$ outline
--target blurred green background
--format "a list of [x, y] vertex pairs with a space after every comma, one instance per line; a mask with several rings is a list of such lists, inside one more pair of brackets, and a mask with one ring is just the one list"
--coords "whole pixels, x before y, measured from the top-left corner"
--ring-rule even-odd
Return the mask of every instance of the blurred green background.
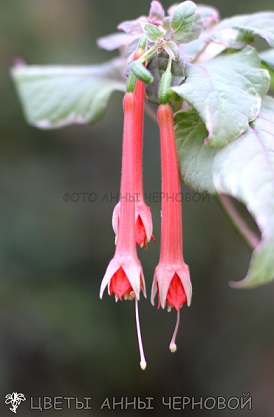
[[[44, 411], [44, 415], [72, 416], [133, 415], [168, 415], [179, 414], [161, 405], [161, 396], [230, 397], [250, 393], [253, 399], [253, 410], [236, 410], [233, 415], [273, 417], [274, 401], [274, 381], [273, 284], [253, 290], [233, 290], [227, 282], [243, 278], [248, 267], [250, 252], [229, 224], [213, 197], [209, 201], [184, 203], [184, 255], [190, 267], [193, 286], [193, 302], [191, 308], [183, 307], [177, 354], [170, 354], [168, 347], [175, 322], [175, 313], [158, 310], [142, 298], [140, 305], [141, 322], [148, 367], [144, 373], [140, 370], [134, 318], [134, 304], [130, 302], [116, 303], [106, 294], [102, 302], [98, 297], [99, 287], [107, 265], [114, 252], [114, 235], [110, 224], [115, 201], [102, 201], [104, 194], [118, 193], [121, 167], [122, 93], [112, 95], [105, 120], [93, 126], [74, 126], [52, 131], [40, 131], [27, 125], [9, 75], [9, 69], [15, 57], [22, 57], [28, 64], [45, 65], [49, 64], [76, 65], [101, 63], [116, 54], [97, 49], [96, 38], [114, 32], [118, 23], [148, 13], [150, 2], [146, 0], [133, 1], [111, 0], [0, 0], [0, 64], [1, 136], [0, 167], [1, 188], [0, 247], [1, 270], [0, 291], [0, 415], [8, 416], [10, 412], [4, 402], [6, 393], [23, 392], [28, 400], [18, 408], [18, 415], [24, 417], [41, 413], [29, 410], [29, 397], [64, 396], [93, 397], [91, 411]], [[159, 142], [157, 126], [147, 118], [145, 130], [144, 161], [144, 180], [147, 193], [160, 192]], [[139, 251], [149, 291], [159, 255], [160, 231], [160, 203], [151, 202], [157, 244], [151, 243], [146, 253]], [[216, 0], [211, 3], [220, 10], [222, 17], [274, 8], [273, 2], [266, 0], [259, 1]], [[100, 410], [100, 406], [106, 397], [154, 397], [155, 410]], [[97, 193], [97, 202], [64, 202], [64, 193]], [[227, 410], [200, 410], [197, 405], [194, 410], [187, 409], [184, 413], [190, 416], [230, 416], [234, 412]], [[162, 3], [167, 8], [171, 4], [166, 0]]]

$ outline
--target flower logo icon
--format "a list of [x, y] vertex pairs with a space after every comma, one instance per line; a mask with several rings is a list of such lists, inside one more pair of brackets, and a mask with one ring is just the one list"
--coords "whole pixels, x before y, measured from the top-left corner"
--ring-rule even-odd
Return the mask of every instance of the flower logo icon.
[[10, 410], [15, 413], [16, 413], [16, 411], [21, 402], [21, 401], [25, 401], [26, 399], [24, 395], [25, 394], [13, 392], [12, 394], [7, 394], [6, 397], [5, 403], [11, 405]]

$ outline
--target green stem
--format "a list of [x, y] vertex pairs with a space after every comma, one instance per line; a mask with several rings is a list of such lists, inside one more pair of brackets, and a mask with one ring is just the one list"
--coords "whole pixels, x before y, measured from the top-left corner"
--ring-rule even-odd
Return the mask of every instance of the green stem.
[[159, 46], [159, 43], [156, 43], [142, 55], [141, 56], [138, 60], [139, 61], [142, 63], [143, 63], [149, 60], [155, 56], [157, 54]]
[[167, 71], [170, 73], [171, 71], [172, 59], [169, 55], [168, 62], [168, 64], [166, 70]]
[[234, 206], [228, 196], [222, 194], [215, 197], [220, 206], [223, 210], [235, 229], [251, 250], [255, 250], [259, 243], [259, 239], [249, 227]]

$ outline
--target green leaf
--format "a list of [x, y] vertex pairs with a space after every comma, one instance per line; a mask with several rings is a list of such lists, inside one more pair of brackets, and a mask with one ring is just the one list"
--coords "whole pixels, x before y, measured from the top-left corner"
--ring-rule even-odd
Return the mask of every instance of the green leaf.
[[178, 47], [175, 42], [170, 41], [166, 41], [164, 44], [164, 49], [169, 56], [170, 56], [173, 61], [179, 61], [180, 57], [180, 52], [178, 48]]
[[274, 70], [274, 49], [269, 49], [259, 53], [259, 55], [260, 59], [266, 63], [270, 68]]
[[119, 48], [124, 47], [130, 44], [135, 40], [137, 36], [135, 35], [124, 33], [114, 33], [97, 39], [97, 44], [99, 47], [108, 51], [112, 51]]
[[202, 32], [203, 26], [203, 22], [200, 16], [197, 11], [197, 6], [191, 1], [185, 1], [180, 4], [172, 10], [172, 13], [170, 21], [170, 25], [173, 35], [174, 40], [180, 43], [186, 43], [198, 38]]
[[164, 30], [160, 27], [158, 27], [152, 24], [148, 23], [144, 23], [143, 25], [142, 23], [143, 30], [144, 32], [150, 40], [154, 42], [158, 40], [158, 39], [162, 39], [164, 35]]
[[211, 27], [217, 23], [219, 22], [220, 18], [218, 10], [216, 8], [199, 4], [198, 6], [197, 4], [197, 10], [203, 22], [203, 28], [206, 29]]
[[43, 129], [49, 129], [63, 126], [75, 123], [83, 124], [96, 122], [104, 116], [105, 111], [108, 100], [113, 91], [125, 91], [125, 85], [126, 81], [123, 75], [122, 65], [120, 60], [113, 60], [97, 66], [75, 67], [53, 67], [25, 66], [19, 65], [12, 68], [11, 73], [17, 90], [21, 100], [26, 118], [30, 124]]
[[261, 232], [262, 238], [259, 244], [253, 253], [249, 269], [246, 278], [236, 285], [240, 287], [251, 287], [266, 283], [274, 279], [274, 100], [269, 97], [265, 97], [262, 102], [262, 106], [260, 114], [243, 135], [220, 149], [214, 149], [204, 145], [204, 140], [207, 136], [205, 125], [194, 110], [184, 113], [179, 113], [175, 118], [175, 129], [177, 140], [177, 146], [181, 178], [184, 183], [196, 191], [201, 192], [207, 191], [213, 194], [227, 194], [244, 203], [256, 222]]
[[262, 64], [262, 68], [267, 70], [269, 74], [270, 78], [270, 90], [269, 95], [273, 94], [274, 86], [274, 69], [271, 68], [266, 65]]
[[149, 15], [149, 20], [153, 22], [154, 23], [162, 23], [164, 18], [165, 14], [164, 10], [162, 6], [158, 1], [154, 0], [155, 1], [152, 1], [150, 10]]
[[259, 112], [261, 104], [261, 98], [267, 93], [269, 86], [269, 76], [267, 71], [260, 68], [260, 60], [255, 50], [251, 47], [246, 47], [245, 49], [231, 53], [226, 53], [218, 55], [217, 57], [199, 65], [189, 65], [186, 69], [186, 82], [178, 87], [172, 88], [179, 96], [187, 101], [197, 111], [204, 122], [208, 131], [208, 144], [211, 146], [220, 147], [239, 136], [248, 129], [248, 123], [256, 118]]
[[274, 49], [270, 49], [259, 53], [259, 57], [261, 58], [262, 62], [262, 68], [267, 69], [270, 76], [270, 89], [273, 90], [274, 90]]
[[209, 39], [216, 42], [219, 42], [231, 48], [240, 49], [252, 42], [258, 36], [266, 40], [271, 47], [274, 47], [274, 12], [261, 12], [248, 15], [241, 15], [226, 19], [225, 19], [215, 26], [213, 31], [210, 35]]

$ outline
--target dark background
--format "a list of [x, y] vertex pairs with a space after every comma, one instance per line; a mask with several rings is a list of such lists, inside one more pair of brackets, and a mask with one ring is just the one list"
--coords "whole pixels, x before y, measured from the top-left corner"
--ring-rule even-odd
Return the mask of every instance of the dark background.
[[[184, 255], [190, 268], [193, 287], [193, 302], [191, 308], [183, 307], [177, 354], [170, 354], [168, 347], [175, 322], [175, 313], [158, 310], [142, 298], [140, 305], [141, 323], [148, 366], [145, 372], [140, 371], [134, 317], [134, 304], [130, 302], [116, 303], [106, 293], [102, 302], [98, 296], [101, 279], [114, 252], [114, 235], [110, 224], [115, 201], [101, 201], [105, 193], [116, 195], [119, 190], [121, 160], [122, 94], [117, 92], [111, 98], [105, 119], [94, 126], [74, 126], [52, 131], [40, 131], [26, 124], [8, 72], [14, 57], [23, 57], [28, 64], [43, 65], [51, 64], [76, 65], [101, 63], [116, 54], [97, 49], [96, 38], [114, 32], [118, 23], [148, 13], [150, 1], [94, 0], [0, 0], [0, 73], [1, 129], [0, 172], [1, 183], [0, 250], [1, 269], [0, 286], [0, 414], [6, 417], [12, 414], [4, 403], [6, 393], [23, 392], [28, 400], [18, 408], [17, 415], [24, 417], [41, 413], [29, 410], [30, 397], [49, 396], [92, 397], [93, 411], [44, 411], [42, 415], [75, 416], [128, 415], [178, 415], [161, 404], [162, 396], [195, 396], [197, 402], [200, 397], [241, 397], [243, 393], [251, 393], [254, 410], [201, 410], [188, 408], [178, 414], [193, 416], [225, 416], [235, 415], [272, 417], [274, 384], [273, 284], [251, 290], [233, 290], [227, 282], [243, 278], [248, 268], [250, 252], [229, 224], [213, 197], [209, 201], [184, 203]], [[160, 192], [159, 142], [157, 126], [147, 117], [145, 132], [144, 159], [144, 182], [147, 193]], [[157, 244], [151, 243], [146, 253], [139, 251], [149, 291], [159, 255], [160, 233], [160, 203], [151, 202]], [[100, 406], [106, 397], [154, 397], [155, 411], [105, 410], [100, 411]], [[269, 0], [253, 1], [212, 1], [221, 12], [222, 17], [274, 8]], [[97, 202], [64, 202], [63, 194], [96, 192], [98, 197]], [[168, 1], [163, 1], [165, 7], [171, 6]]]

